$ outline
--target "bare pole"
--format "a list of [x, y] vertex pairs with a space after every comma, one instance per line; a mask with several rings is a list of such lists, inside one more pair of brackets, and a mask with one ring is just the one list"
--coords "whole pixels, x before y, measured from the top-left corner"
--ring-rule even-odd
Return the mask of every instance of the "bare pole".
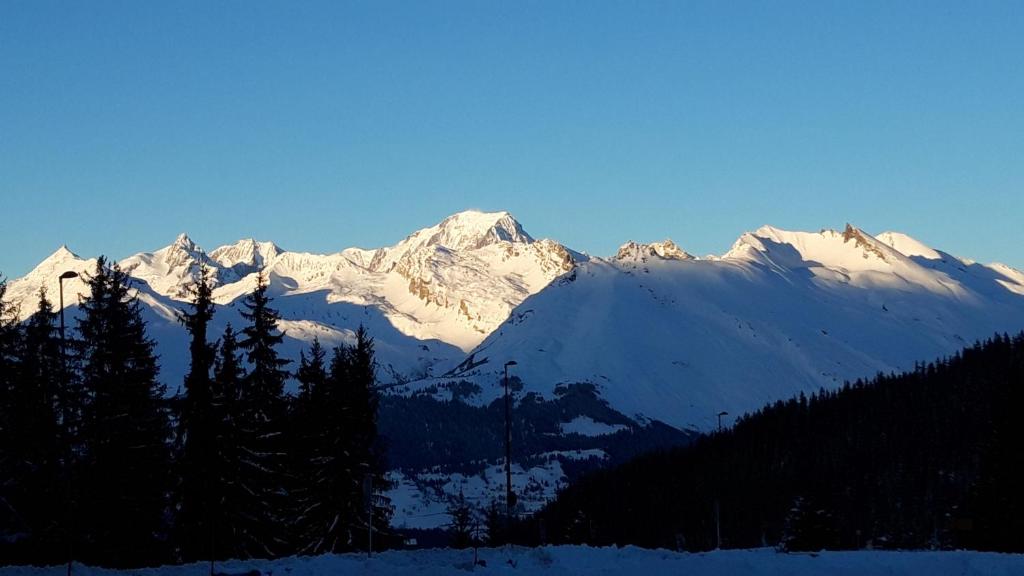
[[[716, 535], [716, 550], [721, 549], [720, 513], [720, 506], [718, 498], [716, 496], [714, 503], [714, 515]], [[728, 415], [728, 413], [724, 411], [720, 411], [717, 415], [718, 421], [718, 433], [721, 433], [722, 429], [722, 417]]]
[[[67, 453], [67, 481], [66, 489], [67, 493], [66, 512], [67, 563], [66, 572], [67, 576], [72, 576], [74, 555], [73, 538], [74, 531], [73, 526], [74, 515], [73, 494], [73, 455], [70, 438], [65, 438]], [[61, 351], [61, 383], [62, 393], [68, 395], [68, 390], [65, 317], [64, 310], [63, 283], [65, 279], [74, 278], [79, 276], [78, 272], [66, 271], [58, 277], [59, 289], [60, 327]], [[70, 424], [70, 414], [67, 404], [64, 408], [64, 425], [66, 429]], [[67, 399], [65, 395], [65, 403]]]
[[508, 370], [510, 366], [517, 365], [516, 361], [512, 360], [504, 364], [505, 418], [505, 446], [506, 450], [505, 459], [506, 483], [506, 522], [510, 527], [513, 508], [513, 501], [514, 495], [512, 490], [511, 477], [511, 407]]

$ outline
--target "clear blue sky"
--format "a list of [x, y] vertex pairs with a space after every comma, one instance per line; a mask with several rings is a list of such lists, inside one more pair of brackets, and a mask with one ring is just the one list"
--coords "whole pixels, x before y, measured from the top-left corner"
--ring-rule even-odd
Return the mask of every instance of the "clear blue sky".
[[512, 211], [534, 237], [551, 237], [594, 254], [611, 254], [622, 241], [672, 238], [693, 254], [722, 253], [741, 232], [769, 223], [784, 228], [813, 230], [853, 223], [873, 232], [894, 228], [961, 255], [1024, 267], [1024, 2], [616, 2], [354, 2], [56, 2], [5, 0], [0, 12], [0, 272], [17, 278], [64, 242], [81, 255], [123, 256], [164, 246], [183, 230], [208, 249], [247, 236], [273, 240], [287, 249], [329, 253], [352, 245], [379, 247], [464, 208]]

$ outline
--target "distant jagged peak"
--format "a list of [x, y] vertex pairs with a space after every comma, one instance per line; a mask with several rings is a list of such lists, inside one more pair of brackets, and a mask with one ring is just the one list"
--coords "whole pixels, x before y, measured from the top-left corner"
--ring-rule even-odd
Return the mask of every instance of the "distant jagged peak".
[[517, 220], [508, 211], [484, 212], [476, 210], [467, 210], [450, 215], [436, 225], [416, 231], [394, 246], [380, 249], [373, 253], [368, 268], [378, 272], [389, 272], [399, 266], [400, 262], [427, 257], [437, 251], [466, 252], [476, 250], [497, 244], [531, 244], [536, 241], [525, 232]]
[[202, 251], [200, 247], [193, 242], [186, 233], [183, 232], [177, 236], [174, 242], [164, 249], [160, 251], [162, 260], [168, 269], [172, 269], [183, 266], [191, 266], [201, 260]]
[[187, 233], [183, 232], [179, 234], [171, 245], [171, 247], [180, 248], [189, 251], [194, 251], [198, 249], [198, 247], [188, 235]]
[[95, 259], [89, 260], [84, 259], [73, 252], [65, 245], [61, 245], [58, 249], [42, 261], [31, 271], [23, 278], [40, 278], [47, 279], [55, 275], [65, 271], [82, 271], [86, 269], [84, 265], [95, 261]]
[[695, 258], [680, 248], [670, 238], [660, 242], [646, 243], [640, 243], [633, 241], [629, 241], [622, 245], [615, 256], [615, 260], [622, 262], [645, 262], [651, 258], [663, 260], [691, 260]]
[[14, 279], [8, 279], [8, 288], [3, 300], [14, 305], [19, 320], [25, 320], [35, 311], [40, 289], [44, 287], [54, 305], [61, 285], [60, 276], [66, 272], [73, 272], [79, 275], [63, 281], [66, 305], [76, 302], [79, 294], [84, 293], [86, 286], [84, 279], [95, 270], [97, 259], [84, 259], [75, 254], [65, 245], [61, 245], [58, 249], [37, 265], [27, 275]]
[[59, 248], [41, 262], [37, 267], [37, 268], [67, 261], [77, 261], [82, 260], [80, 257], [69, 249], [66, 244], [62, 244]]
[[723, 259], [762, 260], [767, 257], [772, 263], [788, 267], [802, 267], [820, 265], [832, 268], [841, 268], [849, 271], [864, 270], [885, 270], [897, 262], [908, 263], [908, 258], [898, 251], [852, 224], [847, 224], [841, 232], [833, 229], [823, 229], [816, 233], [785, 230], [771, 226], [763, 226], [751, 233], [743, 233]]
[[878, 240], [851, 224], [847, 223], [842, 234], [844, 243], [853, 242], [855, 246], [864, 249], [864, 257], [867, 258], [869, 254], [876, 256], [883, 260], [887, 260], [887, 256], [891, 253], [891, 248], [878, 241]]
[[531, 243], [535, 240], [524, 231], [520, 223], [507, 211], [485, 212], [474, 210], [467, 210], [449, 216], [435, 226], [421, 230], [413, 234], [410, 239], [416, 238], [421, 244], [442, 246], [457, 251], [477, 249], [497, 242]]
[[258, 241], [250, 237], [240, 240], [234, 244], [219, 247], [208, 254], [210, 259], [225, 267], [233, 267], [240, 264], [249, 267], [261, 268], [268, 264], [272, 259], [285, 252], [271, 241]]

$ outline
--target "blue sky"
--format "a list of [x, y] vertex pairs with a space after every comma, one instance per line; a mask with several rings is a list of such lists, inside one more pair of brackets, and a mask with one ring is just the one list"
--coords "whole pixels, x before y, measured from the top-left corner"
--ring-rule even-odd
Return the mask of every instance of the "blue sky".
[[107, 254], [115, 258], [164, 246], [183, 230], [207, 249], [248, 236], [273, 240], [286, 249], [324, 252], [389, 244], [462, 208], [511, 211], [535, 237], [551, 237], [592, 254], [610, 254], [623, 241], [671, 238], [693, 254], [722, 253], [741, 232], [769, 223], [782, 228], [814, 230], [854, 223], [869, 231], [902, 230], [936, 247], [984, 261], [999, 260], [1024, 269], [1024, 2], [489, 2], [57, 2], [7, 0], [0, 10], [0, 272], [17, 278], [64, 242], [81, 255]]

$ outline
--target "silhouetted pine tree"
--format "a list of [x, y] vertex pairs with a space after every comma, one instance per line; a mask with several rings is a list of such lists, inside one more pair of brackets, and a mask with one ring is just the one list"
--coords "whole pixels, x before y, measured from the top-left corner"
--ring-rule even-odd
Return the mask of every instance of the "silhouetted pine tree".
[[[382, 531], [386, 528], [391, 512], [390, 503], [380, 494], [388, 487], [383, 473], [376, 431], [377, 394], [375, 389], [373, 341], [361, 326], [354, 346], [341, 346], [334, 349], [326, 382], [309, 387], [310, 407], [310, 442], [314, 452], [308, 477], [309, 504], [302, 512], [302, 553], [338, 552], [351, 549], [368, 528], [367, 503], [364, 494], [364, 483], [369, 478], [373, 485], [372, 503], [374, 530]], [[314, 374], [320, 378], [311, 361], [302, 378], [311, 381]], [[300, 390], [299, 399], [307, 392]]]
[[295, 481], [292, 492], [292, 511], [293, 519], [292, 534], [294, 547], [297, 552], [305, 554], [319, 553], [322, 540], [320, 517], [326, 505], [320, 493], [320, 485], [323, 480], [320, 474], [325, 459], [329, 457], [325, 452], [325, 434], [329, 433], [330, 427], [326, 417], [325, 389], [328, 379], [327, 368], [325, 364], [326, 354], [319, 340], [315, 338], [307, 356], [305, 352], [300, 352], [300, 363], [296, 375], [299, 385], [298, 393], [292, 402], [289, 459]]
[[6, 468], [17, 487], [14, 504], [29, 531], [25, 544], [26, 560], [34, 562], [55, 561], [62, 553], [63, 530], [66, 518], [64, 508], [66, 492], [62, 473], [66, 452], [62, 447], [63, 436], [56, 401], [61, 385], [61, 351], [59, 337], [55, 322], [56, 314], [44, 291], [41, 290], [37, 310], [24, 327], [17, 383], [11, 397], [15, 409], [6, 419], [14, 440], [15, 457], [12, 466]]
[[241, 315], [250, 323], [242, 331], [244, 338], [238, 344], [245, 353], [250, 369], [242, 384], [239, 407], [241, 486], [232, 496], [247, 504], [242, 510], [247, 514], [239, 533], [244, 553], [253, 557], [272, 557], [287, 550], [289, 525], [286, 456], [287, 405], [283, 390], [288, 374], [283, 368], [290, 362], [279, 357], [276, 348], [283, 339], [283, 333], [278, 332], [277, 324], [280, 319], [278, 312], [270, 307], [266, 278], [260, 272], [256, 289], [242, 302], [246, 309]]
[[[382, 494], [389, 486], [384, 473], [383, 448], [377, 432], [377, 422], [379, 398], [376, 386], [374, 341], [361, 324], [356, 333], [356, 343], [349, 348], [347, 355], [346, 374], [347, 386], [339, 387], [343, 397], [341, 413], [348, 415], [344, 420], [349, 429], [350, 454], [354, 473], [351, 478], [352, 498], [356, 515], [359, 520], [357, 528], [366, 529], [369, 522], [373, 523], [375, 532], [387, 529], [393, 509], [389, 500]], [[368, 503], [363, 487], [368, 478], [372, 483], [372, 492]], [[372, 512], [367, 514], [368, 507]]]
[[464, 549], [474, 544], [474, 528], [478, 522], [474, 515], [473, 507], [467, 502], [461, 489], [457, 496], [453, 497], [448, 504], [446, 512], [450, 518], [448, 529], [450, 537], [450, 547], [457, 549]]
[[248, 466], [243, 465], [243, 446], [247, 431], [242, 425], [245, 419], [241, 397], [241, 392], [245, 375], [234, 330], [229, 322], [221, 338], [215, 362], [211, 399], [212, 420], [219, 428], [214, 435], [216, 453], [219, 463], [217, 469], [220, 475], [214, 485], [216, 489], [211, 525], [212, 530], [211, 545], [216, 559], [237, 558], [246, 554], [244, 533], [251, 521], [251, 511], [246, 509], [252, 499], [240, 495], [240, 491], [246, 489]]
[[14, 424], [19, 407], [15, 395], [19, 385], [18, 380], [20, 348], [22, 333], [14, 307], [4, 299], [7, 287], [6, 279], [0, 278], [0, 468], [4, 473], [0, 478], [0, 551], [5, 556], [14, 556], [18, 541], [28, 535], [28, 522], [19, 508], [17, 492], [21, 489], [16, 475], [7, 473], [21, 467], [18, 441], [19, 431]]
[[180, 400], [177, 441], [178, 456], [177, 465], [179, 483], [177, 493], [178, 502], [175, 526], [175, 543], [181, 559], [187, 561], [210, 558], [214, 553], [213, 517], [222, 475], [220, 467], [222, 461], [217, 451], [219, 441], [218, 433], [223, 421], [214, 406], [214, 394], [211, 373], [217, 348], [207, 340], [208, 325], [214, 314], [211, 286], [208, 269], [201, 265], [199, 279], [188, 288], [192, 296], [191, 312], [179, 312], [179, 319], [190, 335], [190, 367], [184, 381], [184, 395]]
[[130, 566], [157, 562], [163, 559], [170, 469], [168, 444], [170, 429], [163, 388], [157, 381], [158, 368], [152, 342], [146, 335], [139, 302], [130, 294], [129, 279], [116, 264], [109, 268], [101, 256], [92, 276], [87, 279], [90, 293], [81, 303], [82, 316], [78, 323], [82, 364], [82, 385], [85, 396], [82, 425], [83, 454], [80, 474], [76, 474], [79, 516], [85, 546], [79, 547], [83, 561], [113, 566]]
[[[352, 439], [354, 443], [352, 450], [357, 467], [357, 480], [361, 483], [369, 477], [373, 482], [373, 493], [371, 497], [372, 519], [376, 531], [386, 529], [391, 519], [392, 503], [383, 495], [389, 486], [384, 473], [384, 449], [377, 434], [377, 412], [380, 405], [380, 397], [377, 391], [376, 362], [374, 358], [374, 340], [361, 324], [355, 332], [355, 345], [351, 346], [349, 355], [350, 407], [354, 426]], [[364, 489], [356, 492], [357, 509], [365, 510], [367, 506]], [[366, 524], [366, 512], [361, 516]]]
[[503, 545], [507, 542], [508, 520], [504, 509], [498, 504], [497, 500], [492, 500], [485, 511], [485, 526], [487, 533], [487, 542], [488, 546], [495, 547]]

